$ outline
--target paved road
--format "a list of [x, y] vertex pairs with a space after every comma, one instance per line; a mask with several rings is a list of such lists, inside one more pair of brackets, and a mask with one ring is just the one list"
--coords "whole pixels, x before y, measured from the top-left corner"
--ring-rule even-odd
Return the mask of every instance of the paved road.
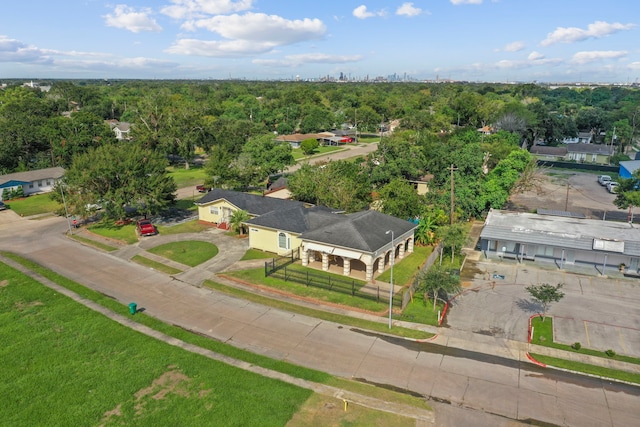
[[[365, 331], [278, 310], [234, 298], [169, 277], [111, 254], [106, 254], [79, 244], [64, 237], [66, 225], [59, 217], [32, 221], [11, 217], [0, 211], [0, 249], [17, 252], [85, 285], [111, 296], [125, 304], [134, 300], [152, 316], [254, 352], [348, 378], [355, 378], [408, 390], [428, 396], [435, 402], [437, 426], [506, 426], [519, 425], [515, 420], [571, 426], [627, 426], [640, 424], [639, 388], [540, 368], [523, 361], [525, 345], [520, 349], [498, 338], [475, 334], [472, 342], [444, 336], [432, 343], [418, 343]], [[241, 252], [222, 247], [221, 254]]]

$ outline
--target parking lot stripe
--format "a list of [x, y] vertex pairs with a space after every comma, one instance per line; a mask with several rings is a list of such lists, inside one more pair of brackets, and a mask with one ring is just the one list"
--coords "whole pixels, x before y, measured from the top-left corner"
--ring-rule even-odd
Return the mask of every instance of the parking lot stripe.
[[617, 329], [618, 331], [620, 342], [622, 348], [624, 353], [627, 354], [627, 351], [622, 333], [622, 332], [621, 328], [618, 327]]
[[589, 334], [587, 325], [587, 321], [585, 320], [584, 322], [583, 320], [585, 331], [587, 343], [587, 347], [591, 347], [590, 342]]

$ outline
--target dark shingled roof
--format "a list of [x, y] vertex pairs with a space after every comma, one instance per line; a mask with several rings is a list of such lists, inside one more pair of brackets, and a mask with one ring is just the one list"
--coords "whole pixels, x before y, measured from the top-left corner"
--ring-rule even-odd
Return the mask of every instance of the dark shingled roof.
[[204, 205], [212, 203], [219, 200], [225, 200], [239, 209], [247, 211], [251, 216], [260, 216], [276, 210], [297, 207], [302, 207], [306, 206], [303, 202], [279, 199], [244, 193], [235, 191], [220, 189], [213, 189], [195, 203], [198, 205]]
[[337, 221], [342, 221], [346, 219], [345, 215], [338, 214], [334, 213], [328, 208], [321, 206], [306, 208], [302, 206], [295, 207], [276, 210], [252, 219], [246, 222], [247, 224], [260, 226], [273, 229], [287, 231], [295, 233], [301, 233], [321, 227]]
[[317, 229], [302, 233], [301, 239], [368, 252], [372, 253], [389, 243], [391, 236], [386, 234], [386, 230], [393, 230], [396, 238], [418, 227], [411, 222], [386, 215], [376, 211], [363, 211], [344, 216], [345, 220], [331, 223]]

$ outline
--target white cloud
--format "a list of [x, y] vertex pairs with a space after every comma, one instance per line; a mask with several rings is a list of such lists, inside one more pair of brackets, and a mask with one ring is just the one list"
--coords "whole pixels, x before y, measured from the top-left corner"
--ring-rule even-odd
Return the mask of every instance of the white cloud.
[[268, 52], [277, 47], [321, 38], [326, 33], [326, 27], [320, 19], [314, 19], [288, 20], [276, 15], [270, 15], [250, 12], [242, 15], [220, 15], [209, 18], [186, 22], [183, 27], [189, 29], [205, 29], [217, 34], [226, 40], [201, 40], [185, 38], [179, 40], [166, 50], [168, 53], [207, 56], [237, 56], [250, 55]]
[[470, 4], [482, 4], [482, 0], [450, 0], [453, 5]]
[[305, 40], [321, 38], [326, 31], [326, 27], [322, 21], [317, 19], [288, 20], [276, 15], [268, 15], [260, 13], [248, 13], [241, 15], [222, 15], [189, 23], [195, 28], [203, 28], [218, 34], [227, 39], [237, 39], [261, 42], [267, 41], [279, 44], [289, 44]]
[[410, 17], [417, 16], [423, 13], [423, 10], [420, 8], [414, 7], [414, 4], [410, 2], [406, 2], [408, 3], [403, 3], [396, 11], [397, 16], [398, 15], [402, 15]]
[[542, 47], [557, 43], [571, 43], [585, 40], [591, 38], [601, 38], [615, 33], [620, 31], [629, 30], [636, 26], [633, 24], [609, 23], [602, 21], [597, 21], [588, 25], [587, 29], [583, 29], [575, 27], [559, 27], [555, 30], [547, 35], [547, 38], [541, 42]]
[[163, 7], [160, 12], [174, 19], [186, 19], [201, 18], [210, 15], [226, 14], [250, 10], [253, 6], [253, 0], [170, 0], [173, 5]]
[[311, 53], [307, 54], [288, 55], [281, 59], [257, 59], [252, 61], [254, 64], [275, 67], [298, 67], [309, 63], [322, 64], [340, 64], [360, 61], [364, 57], [361, 55], [332, 55], [321, 53]]
[[128, 30], [135, 33], [146, 31], [153, 32], [158, 32], [162, 30], [161, 26], [154, 19], [149, 16], [151, 14], [151, 10], [147, 8], [144, 8], [138, 11], [129, 6], [120, 4], [115, 6], [113, 14], [108, 14], [104, 16], [105, 22], [107, 26], [124, 29]]
[[536, 51], [534, 51], [530, 53], [527, 58], [530, 61], [536, 61], [544, 59], [545, 57], [544, 55]]
[[633, 70], [640, 70], [640, 62], [633, 62], [629, 64], [628, 67], [629, 68]]
[[166, 50], [167, 53], [197, 56], [212, 57], [236, 57], [266, 53], [279, 46], [272, 42], [260, 42], [244, 40], [222, 41], [211, 41], [192, 39], [180, 39]]
[[515, 52], [523, 50], [525, 48], [525, 44], [523, 42], [519, 41], [515, 41], [506, 45], [501, 49], [502, 51], [511, 52]]
[[386, 14], [385, 10], [380, 10], [376, 12], [372, 12], [367, 9], [367, 6], [363, 5], [361, 5], [356, 8], [352, 11], [353, 16], [359, 19], [365, 19], [377, 16], [385, 16]]
[[627, 56], [628, 52], [626, 51], [582, 51], [574, 54], [572, 58], [571, 62], [579, 64], [585, 64], [602, 60], [611, 59], [616, 59], [621, 58]]

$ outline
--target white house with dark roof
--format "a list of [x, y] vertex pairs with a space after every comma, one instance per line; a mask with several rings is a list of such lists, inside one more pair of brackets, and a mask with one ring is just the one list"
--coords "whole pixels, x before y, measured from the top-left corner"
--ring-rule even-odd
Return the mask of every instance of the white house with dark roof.
[[609, 268], [617, 268], [622, 263], [631, 271], [637, 273], [640, 268], [640, 227], [628, 223], [578, 218], [570, 216], [545, 215], [526, 213], [490, 210], [480, 236], [481, 249], [487, 258], [510, 258], [521, 262], [525, 260], [554, 263], [560, 268], [566, 264], [582, 263], [593, 266], [600, 271]]
[[62, 167], [49, 168], [15, 173], [0, 175], [0, 200], [2, 200], [5, 190], [10, 191], [16, 190], [18, 187], [22, 187], [25, 196], [40, 193], [44, 193], [52, 191], [56, 181], [64, 175], [65, 171]]
[[285, 254], [299, 248], [303, 266], [317, 266], [327, 272], [333, 265], [342, 268], [343, 275], [350, 276], [353, 270], [361, 271], [367, 281], [372, 281], [375, 272], [383, 272], [390, 264], [392, 249], [396, 259], [402, 259], [407, 254], [413, 252], [415, 224], [375, 211], [365, 211], [346, 215], [322, 206], [315, 206], [296, 201], [277, 199], [221, 189], [215, 189], [196, 202], [201, 221], [205, 221], [228, 228], [228, 220], [234, 211], [240, 209], [247, 211], [252, 218], [245, 223], [249, 231], [249, 247], [278, 254]]

